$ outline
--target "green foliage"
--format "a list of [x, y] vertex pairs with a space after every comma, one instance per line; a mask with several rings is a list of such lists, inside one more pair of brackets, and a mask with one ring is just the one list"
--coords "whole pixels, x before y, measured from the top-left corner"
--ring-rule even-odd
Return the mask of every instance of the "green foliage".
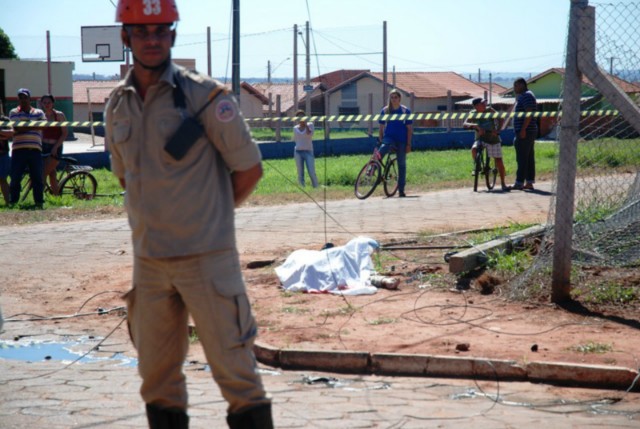
[[199, 337], [197, 331], [197, 329], [193, 326], [189, 326], [189, 344], [194, 344], [198, 342], [199, 341]]
[[356, 312], [357, 308], [350, 304], [348, 304], [335, 310], [322, 309], [321, 313], [321, 317], [322, 316], [326, 318], [340, 316], [350, 315]]
[[516, 222], [511, 222], [508, 226], [504, 227], [499, 227], [491, 229], [488, 229], [471, 234], [469, 238], [468, 237], [468, 242], [473, 245], [484, 243], [492, 240], [500, 238], [505, 237], [511, 234], [528, 228], [534, 225], [532, 224], [523, 224]]
[[640, 139], [626, 139], [604, 138], [585, 142], [581, 142], [578, 147], [578, 155], [577, 164], [580, 169], [613, 169], [631, 165], [640, 165], [640, 154], [637, 149]]
[[397, 319], [384, 317], [380, 317], [378, 318], [368, 322], [371, 325], [375, 325], [373, 326], [379, 325], [395, 323]]
[[[267, 127], [252, 127], [251, 132], [255, 140], [261, 142], [272, 142], [276, 140], [276, 132], [275, 127], [271, 128]], [[364, 129], [347, 129], [332, 129], [330, 132], [331, 138], [339, 139], [348, 138], [361, 138], [367, 136], [367, 131]], [[293, 127], [291, 123], [286, 123], [282, 125], [280, 133], [281, 137], [280, 142], [289, 142], [293, 140]], [[324, 135], [323, 130], [319, 127], [322, 125], [316, 125], [316, 131], [313, 140], [317, 143], [324, 140]], [[374, 127], [374, 133], [377, 132], [377, 127]]]
[[585, 344], [580, 344], [571, 348], [571, 349], [579, 352], [585, 354], [602, 354], [607, 352], [612, 351], [613, 348], [611, 344], [598, 343], [590, 341]]
[[588, 224], [603, 220], [617, 210], [619, 204], [615, 204], [612, 200], [607, 200], [606, 197], [602, 201], [598, 201], [598, 198], [594, 198], [592, 193], [592, 199], [586, 202], [582, 201], [578, 203], [574, 217], [574, 221], [577, 223]]
[[16, 53], [13, 45], [9, 37], [1, 27], [0, 30], [0, 59], [20, 59]]
[[[122, 190], [118, 181], [115, 177], [109, 170], [104, 168], [92, 170], [91, 173], [96, 179], [97, 183], [96, 197], [92, 200], [83, 200], [77, 199], [70, 195], [60, 196], [54, 196], [45, 192], [45, 207], [48, 209], [52, 208], [81, 209], [89, 210], [104, 206], [114, 206], [121, 207], [124, 203], [124, 199], [121, 194]], [[14, 208], [9, 208], [5, 206], [0, 206], [0, 212], [12, 210], [29, 210], [35, 208], [32, 192], [27, 199], [23, 202], [18, 203]]]
[[611, 304], [618, 305], [623, 304], [628, 304], [640, 299], [640, 290], [635, 287], [631, 287], [620, 284], [614, 281], [608, 281], [608, 282], [591, 285], [585, 285], [579, 288], [572, 290], [572, 294], [574, 298], [580, 298], [582, 302], [600, 305], [606, 305]]
[[[407, 185], [409, 189], [422, 190], [436, 189], [446, 187], [458, 187], [471, 186], [470, 172], [472, 167], [470, 151], [465, 149], [430, 151], [414, 151], [409, 154], [407, 160]], [[316, 157], [316, 170], [319, 182], [326, 185], [332, 190], [352, 193], [356, 177], [361, 168], [369, 160], [370, 154], [321, 157]], [[256, 190], [256, 195], [267, 195], [279, 193], [300, 193], [297, 183], [297, 170], [293, 158], [264, 161], [264, 175]], [[538, 174], [542, 176], [552, 174], [554, 167], [554, 160], [545, 156], [550, 153], [555, 154], [554, 145], [543, 143], [538, 145], [536, 153], [542, 159], [537, 164]], [[507, 147], [502, 150], [507, 167], [507, 174], [515, 174], [515, 154], [512, 148]], [[311, 190], [308, 186], [306, 190], [312, 193], [317, 192]], [[514, 170], [509, 172], [509, 165]]]
[[523, 272], [530, 266], [533, 258], [527, 249], [510, 253], [499, 252], [489, 255], [488, 266], [490, 267], [499, 274], [504, 277], [510, 278]]
[[301, 314], [308, 313], [312, 310], [309, 309], [301, 308], [293, 306], [286, 306], [282, 308], [282, 312], [284, 313], [291, 314]]

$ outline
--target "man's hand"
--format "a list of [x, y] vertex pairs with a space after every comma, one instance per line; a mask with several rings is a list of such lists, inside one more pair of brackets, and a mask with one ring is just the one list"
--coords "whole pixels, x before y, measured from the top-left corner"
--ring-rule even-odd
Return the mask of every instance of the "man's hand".
[[243, 171], [234, 171], [231, 175], [235, 207], [240, 206], [249, 196], [253, 191], [262, 176], [263, 170], [260, 162], [247, 170]]

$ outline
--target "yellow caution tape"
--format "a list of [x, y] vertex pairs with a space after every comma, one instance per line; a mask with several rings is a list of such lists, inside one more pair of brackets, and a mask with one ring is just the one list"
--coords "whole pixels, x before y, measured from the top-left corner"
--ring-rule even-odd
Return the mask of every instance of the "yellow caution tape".
[[[295, 123], [301, 120], [317, 122], [368, 122], [406, 120], [417, 121], [430, 120], [495, 119], [538, 117], [553, 118], [562, 116], [562, 112], [554, 111], [550, 112], [487, 112], [483, 113], [473, 112], [431, 113], [421, 113], [382, 115], [381, 114], [312, 116], [294, 117], [267, 117], [245, 118], [246, 122], [251, 123]], [[0, 121], [0, 126], [25, 127], [90, 127], [105, 126], [104, 122], [98, 121], [10, 121]], [[580, 112], [582, 117], [601, 116], [619, 116], [619, 110], [593, 110]]]

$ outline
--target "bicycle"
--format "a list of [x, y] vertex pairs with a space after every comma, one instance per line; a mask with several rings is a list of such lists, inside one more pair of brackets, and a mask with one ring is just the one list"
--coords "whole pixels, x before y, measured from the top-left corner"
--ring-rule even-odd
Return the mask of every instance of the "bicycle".
[[397, 157], [394, 150], [390, 151], [383, 157], [379, 151], [380, 142], [378, 141], [368, 162], [363, 166], [358, 175], [355, 184], [355, 196], [359, 199], [366, 199], [373, 193], [380, 182], [383, 182], [384, 190], [387, 197], [393, 197], [398, 189], [398, 174]]
[[[90, 172], [93, 168], [87, 165], [78, 165], [78, 161], [74, 158], [66, 156], [62, 156], [58, 158], [63, 167], [58, 169], [58, 193], [55, 195], [44, 177], [45, 183], [44, 192], [52, 195], [61, 196], [70, 195], [78, 199], [85, 200], [91, 200], [96, 196], [97, 186], [97, 180]], [[22, 180], [26, 180], [23, 184], [22, 189], [25, 189], [23, 194], [20, 200], [24, 202], [32, 190], [31, 178], [27, 174]], [[50, 156], [49, 153], [42, 158]]]
[[485, 147], [486, 143], [481, 142], [481, 144], [478, 144], [477, 151], [474, 163], [474, 169], [473, 173], [474, 177], [474, 184], [473, 188], [474, 192], [477, 192], [479, 179], [481, 175], [485, 177], [485, 183], [488, 190], [492, 190], [494, 188], [498, 171], [495, 163], [495, 159], [490, 157]]

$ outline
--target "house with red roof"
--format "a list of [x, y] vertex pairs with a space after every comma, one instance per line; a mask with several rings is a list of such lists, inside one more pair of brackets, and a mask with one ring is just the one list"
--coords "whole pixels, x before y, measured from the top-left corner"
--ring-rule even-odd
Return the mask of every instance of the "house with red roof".
[[[456, 102], [476, 97], [485, 97], [487, 90], [483, 87], [455, 72], [398, 72], [388, 74], [387, 85], [387, 91], [395, 88], [402, 94], [402, 103], [411, 109], [415, 113], [432, 113], [457, 110]], [[383, 94], [384, 82], [382, 73], [365, 71], [333, 87], [328, 93], [328, 115], [377, 114], [387, 102]], [[442, 126], [441, 121], [422, 121], [415, 125], [424, 126]], [[491, 95], [498, 96], [497, 92]], [[452, 123], [453, 127], [458, 124]]]
[[[535, 94], [539, 110], [545, 112], [558, 112], [560, 107], [565, 72], [565, 68], [551, 68], [527, 80], [528, 88]], [[591, 81], [583, 74], [581, 88], [581, 110], [601, 110], [614, 109], [611, 105], [598, 91]], [[614, 75], [609, 75], [614, 84], [627, 94], [631, 99], [640, 100], [640, 85], [629, 82]], [[540, 135], [547, 135], [557, 123], [557, 117], [544, 117], [539, 119]], [[590, 134], [589, 123], [599, 123], [600, 133], [607, 127], [602, 127], [602, 121], [599, 116], [583, 118], [583, 133]], [[508, 89], [501, 94], [503, 102], [512, 104], [515, 100], [513, 89]], [[620, 121], [625, 122], [620, 116], [613, 121], [609, 121], [607, 126], [621, 126]]]
[[[112, 90], [116, 87], [119, 82], [118, 80], [79, 80], [73, 82], [73, 118], [77, 121], [102, 121], [104, 109], [109, 96]], [[268, 98], [259, 90], [247, 82], [241, 82], [240, 104], [244, 115], [248, 118], [263, 116], [263, 107], [268, 104]], [[225, 86], [231, 88], [230, 83]]]

